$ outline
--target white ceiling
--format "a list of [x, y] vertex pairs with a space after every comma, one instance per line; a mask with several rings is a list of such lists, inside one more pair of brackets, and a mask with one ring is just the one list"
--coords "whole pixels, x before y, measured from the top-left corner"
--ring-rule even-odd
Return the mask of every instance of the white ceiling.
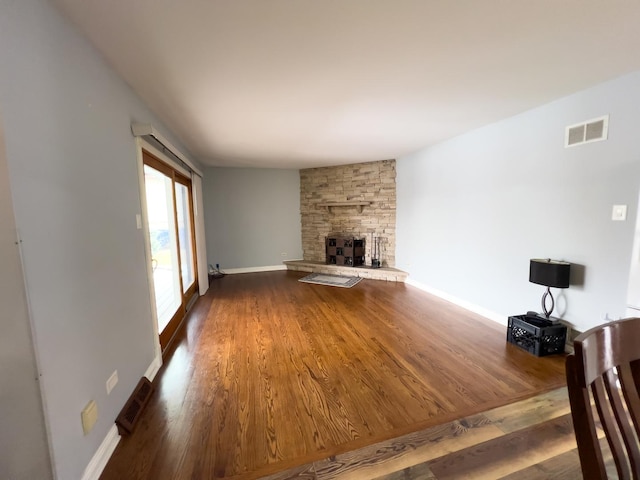
[[300, 168], [394, 158], [640, 68], [640, 2], [633, 0], [140, 0], [53, 0], [79, 27], [199, 161], [207, 165]]

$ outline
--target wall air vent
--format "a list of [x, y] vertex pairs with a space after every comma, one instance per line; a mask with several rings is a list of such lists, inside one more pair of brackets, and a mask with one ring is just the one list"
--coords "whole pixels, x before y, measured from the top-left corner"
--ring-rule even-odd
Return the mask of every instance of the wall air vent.
[[120, 435], [123, 436], [132, 432], [144, 408], [147, 404], [154, 390], [152, 383], [146, 377], [142, 377], [115, 421]]
[[609, 115], [605, 115], [582, 123], [573, 125], [566, 127], [565, 138], [565, 148], [598, 141], [606, 140], [608, 135], [608, 127]]

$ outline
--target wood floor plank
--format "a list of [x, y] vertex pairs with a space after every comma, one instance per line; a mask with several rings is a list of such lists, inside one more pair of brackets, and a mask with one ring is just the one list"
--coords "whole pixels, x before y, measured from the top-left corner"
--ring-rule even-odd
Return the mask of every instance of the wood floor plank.
[[475, 414], [565, 385], [563, 357], [537, 358], [506, 343], [503, 327], [402, 283], [363, 280], [351, 290], [299, 283], [302, 272], [268, 272], [254, 274], [231, 275], [214, 281], [207, 295], [198, 300], [185, 328], [179, 332], [155, 381], [156, 389], [135, 432], [120, 442], [101, 479], [157, 480], [178, 478], [249, 479], [272, 474]]
[[531, 398], [493, 409], [484, 413], [493, 423], [506, 433], [512, 432], [570, 413], [570, 408], [566, 386]]
[[300, 466], [296, 467], [280, 472], [266, 476], [261, 478], [261, 480], [316, 480], [316, 476], [313, 464], [307, 464]]
[[570, 415], [566, 415], [534, 426], [530, 428], [503, 435], [495, 440], [486, 442], [460, 451], [430, 462], [429, 467], [438, 480], [453, 479], [496, 479], [531, 466], [575, 448], [575, 440]]
[[[579, 458], [578, 449], [574, 449], [559, 455], [550, 458], [544, 461], [508, 475], [504, 476], [499, 480], [545, 480], [549, 479], [560, 480], [579, 480], [583, 478]], [[608, 478], [614, 479], [618, 477], [613, 457], [607, 443], [604, 432], [599, 431], [600, 444], [602, 451]]]
[[550, 458], [540, 463], [528, 467], [508, 475], [502, 477], [498, 480], [546, 480], [550, 479], [559, 480], [581, 480], [583, 476], [581, 471], [579, 458], [577, 448]]
[[[417, 453], [420, 449], [419, 442], [431, 439], [435, 445], [446, 440], [447, 435], [441, 435], [437, 428], [424, 432], [419, 432], [343, 455], [317, 463], [320, 473], [320, 478], [371, 478], [383, 471], [391, 472], [376, 478], [389, 480], [399, 478], [435, 478], [426, 461], [430, 457]], [[566, 396], [566, 388], [540, 395], [535, 398], [515, 403], [505, 408], [500, 408], [483, 413], [487, 417], [494, 417], [498, 423], [510, 425], [516, 424], [515, 420], [522, 416], [530, 419], [522, 427], [521, 436], [536, 438], [540, 436], [540, 429], [535, 427], [551, 418], [556, 418], [559, 408]], [[510, 480], [545, 479], [552, 478], [561, 480], [565, 479], [582, 478], [577, 450], [574, 448], [503, 477]], [[476, 469], [470, 477], [486, 475], [489, 479], [495, 474], [495, 470], [489, 473]], [[470, 444], [476, 447], [487, 440], [480, 437], [469, 437]], [[615, 472], [611, 456], [608, 455], [610, 471]], [[468, 446], [456, 441], [458, 450]], [[498, 438], [505, 435], [496, 432], [492, 438]], [[447, 454], [431, 450], [431, 454]], [[408, 467], [416, 461], [423, 462]], [[510, 453], [505, 453], [503, 457], [509, 457]], [[548, 413], [541, 412], [545, 409], [549, 409]], [[545, 456], [555, 454], [546, 452]], [[446, 455], [440, 461], [446, 461]], [[535, 457], [539, 453], [533, 452]], [[532, 462], [531, 455], [528, 462]]]
[[435, 480], [436, 478], [426, 464], [420, 464], [415, 466], [409, 467], [383, 476], [377, 477], [373, 480]]
[[[404, 436], [340, 455], [316, 463], [319, 477], [323, 479], [344, 478], [367, 478], [387, 472], [394, 472], [415, 466], [426, 465], [427, 461], [496, 438], [515, 430], [514, 425], [523, 428], [532, 427], [547, 420], [568, 414], [565, 407], [568, 402], [566, 388], [561, 388], [512, 404], [487, 411], [482, 414]], [[405, 475], [417, 473], [421, 468], [406, 470]]]
[[420, 464], [503, 435], [484, 415], [480, 414], [425, 430], [335, 456], [315, 463], [315, 467], [318, 480], [370, 479]]

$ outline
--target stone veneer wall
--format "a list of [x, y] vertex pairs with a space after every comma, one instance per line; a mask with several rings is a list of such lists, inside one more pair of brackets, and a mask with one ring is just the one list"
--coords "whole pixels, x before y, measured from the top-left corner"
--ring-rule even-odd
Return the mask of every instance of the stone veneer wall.
[[[325, 237], [334, 234], [346, 234], [366, 238], [366, 264], [371, 265], [371, 234], [381, 237], [381, 257], [384, 267], [395, 267], [396, 223], [396, 160], [380, 161], [348, 165], [307, 169], [300, 170], [300, 206], [301, 214], [303, 258], [308, 261], [325, 261]], [[369, 206], [364, 206], [362, 213], [358, 213], [356, 206], [334, 207], [330, 213], [326, 207], [320, 207], [316, 204], [327, 202], [359, 201], [359, 200], [372, 202]]]

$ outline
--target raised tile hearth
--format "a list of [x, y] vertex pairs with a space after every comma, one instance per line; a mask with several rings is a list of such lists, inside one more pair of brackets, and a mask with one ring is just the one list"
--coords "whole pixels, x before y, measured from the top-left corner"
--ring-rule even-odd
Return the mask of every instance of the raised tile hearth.
[[287, 270], [315, 273], [321, 273], [353, 276], [376, 280], [381, 280], [399, 282], [404, 282], [408, 275], [406, 272], [393, 268], [386, 267], [382, 268], [371, 268], [364, 266], [355, 267], [347, 266], [329, 265], [322, 262], [299, 260], [282, 262], [287, 266]]

